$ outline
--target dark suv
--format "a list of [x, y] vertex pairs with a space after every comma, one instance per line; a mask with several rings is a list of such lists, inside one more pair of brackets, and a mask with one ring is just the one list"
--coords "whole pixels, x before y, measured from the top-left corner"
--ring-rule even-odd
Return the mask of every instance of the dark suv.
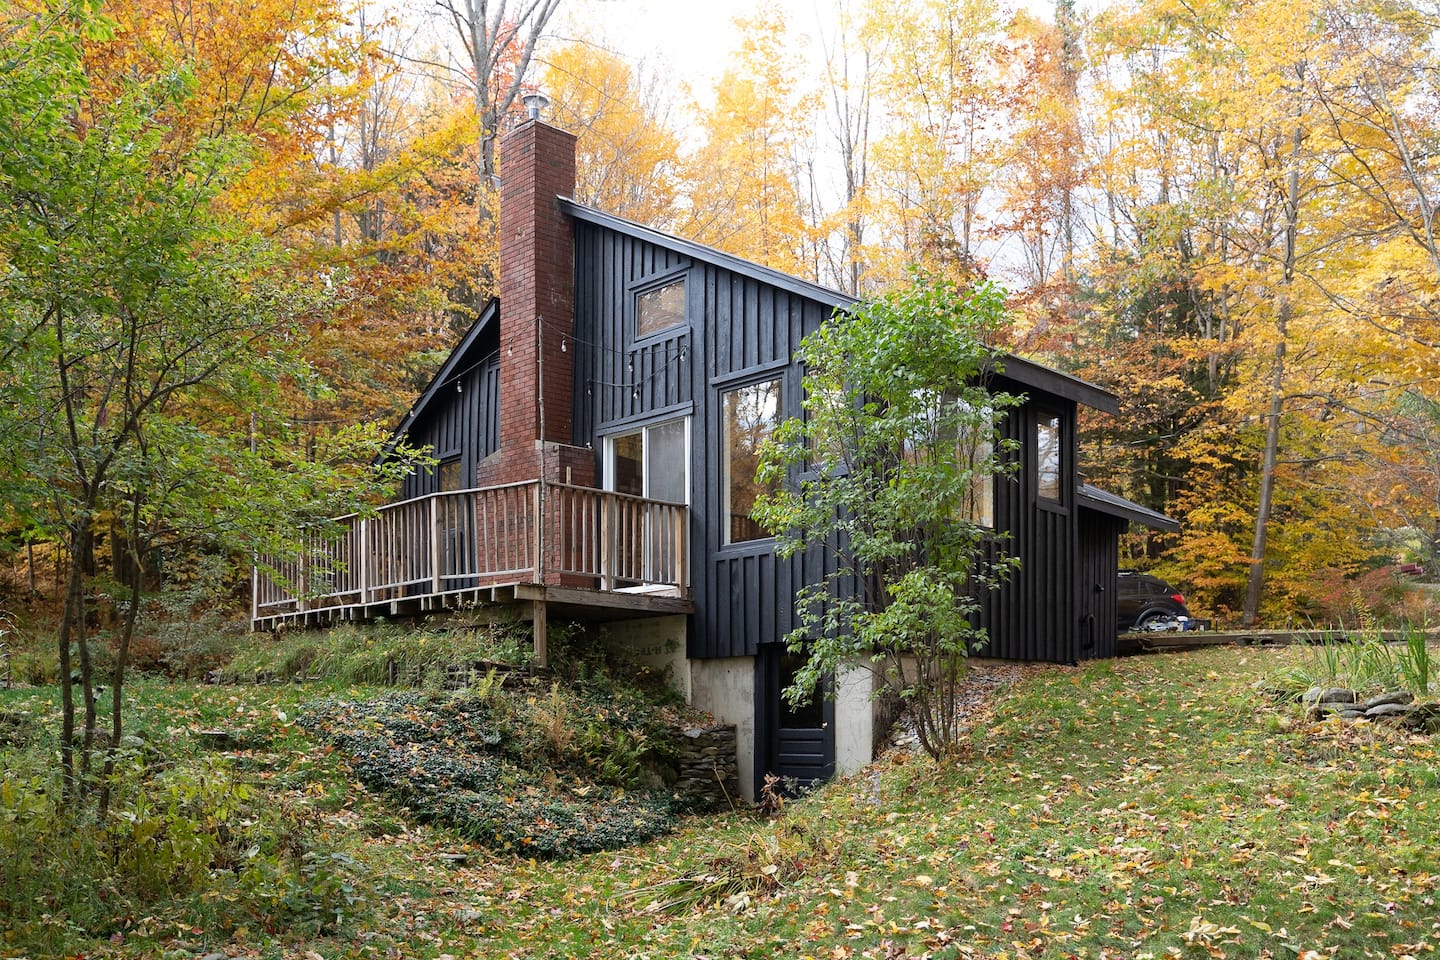
[[1182, 594], [1166, 582], [1156, 577], [1134, 571], [1121, 570], [1119, 574], [1117, 605], [1117, 628], [1122, 631], [1185, 630], [1191, 618]]

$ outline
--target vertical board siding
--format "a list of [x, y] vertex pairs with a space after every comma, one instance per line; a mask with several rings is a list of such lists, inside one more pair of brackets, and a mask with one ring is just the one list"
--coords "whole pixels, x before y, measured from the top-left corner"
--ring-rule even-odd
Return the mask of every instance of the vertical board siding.
[[1115, 656], [1117, 643], [1118, 548], [1119, 536], [1127, 527], [1127, 521], [1092, 510], [1082, 509], [1079, 517], [1080, 571], [1076, 586], [1079, 621], [1079, 658], [1084, 659], [1107, 658]]
[[[983, 599], [981, 616], [990, 637], [982, 655], [1004, 659], [1073, 662], [1079, 659], [1079, 616], [1075, 586], [1078, 563], [1077, 508], [1075, 501], [1075, 404], [1053, 396], [1038, 397], [1051, 412], [1060, 413], [1065, 446], [1062, 458], [1061, 486], [1069, 499], [1065, 510], [1039, 507], [1035, 493], [1036, 472], [1034, 435], [1039, 415], [1034, 403], [1029, 402], [1011, 412], [999, 426], [1003, 439], [1018, 441], [1020, 449], [1011, 455], [1019, 465], [1016, 474], [996, 481], [996, 528], [1009, 533], [992, 546], [992, 558], [1002, 554], [1019, 558], [1020, 566], [1002, 588]], [[1008, 392], [1037, 394], [1017, 384], [998, 378], [991, 388]]]
[[[692, 499], [690, 512], [691, 590], [697, 613], [692, 620], [687, 653], [698, 658], [753, 656], [760, 645], [780, 642], [793, 625], [793, 593], [801, 577], [800, 557], [778, 562], [769, 543], [724, 547], [720, 392], [750, 381], [783, 376], [784, 416], [799, 415], [799, 373], [789, 363], [804, 334], [816, 328], [831, 311], [828, 306], [711, 264], [694, 263], [673, 251], [598, 225], [576, 222], [576, 314], [575, 443], [598, 445], [598, 438], [618, 423], [644, 422], [648, 415], [690, 405], [692, 415], [690, 435]], [[683, 273], [687, 283], [687, 325], [635, 342], [633, 298], [636, 284]]]
[[[475, 359], [465, 358], [456, 381], [442, 384], [434, 402], [406, 433], [410, 445], [432, 448], [432, 456], [440, 460], [460, 456], [462, 485], [468, 487], [474, 485], [478, 463], [498, 448], [499, 374], [497, 353], [484, 356], [483, 350], [477, 348]], [[416, 471], [405, 479], [397, 496], [397, 501], [411, 499], [439, 491], [438, 469]]]
[[[696, 381], [690, 369], [692, 330], [697, 324], [696, 271], [685, 271], [688, 261], [677, 253], [598, 226], [576, 222], [575, 353], [573, 444], [595, 446], [597, 435], [613, 424], [692, 401]], [[686, 276], [689, 323], [635, 342], [633, 309], [634, 285], [654, 277]]]
[[[691, 591], [697, 614], [691, 619], [687, 655], [698, 658], [754, 656], [763, 645], [779, 643], [794, 625], [794, 589], [834, 570], [833, 553], [777, 560], [770, 542], [725, 547], [719, 396], [723, 390], [776, 376], [783, 377], [783, 416], [800, 415], [800, 372], [793, 358], [803, 336], [818, 327], [831, 312], [831, 306], [710, 263], [689, 260], [674, 251], [600, 225], [576, 221], [576, 355], [574, 443], [595, 445], [608, 429], [687, 406], [691, 409]], [[992, 635], [984, 654], [998, 658], [1071, 662], [1080, 658], [1080, 608], [1075, 583], [1080, 571], [1074, 401], [1035, 392], [999, 376], [994, 388], [1026, 394], [1061, 415], [1065, 441], [1061, 482], [1069, 501], [1064, 509], [1043, 509], [1034, 498], [1034, 432], [1037, 415], [1032, 402], [1014, 411], [1001, 425], [1002, 436], [1019, 441], [1019, 474], [996, 483], [996, 521], [1006, 536], [991, 548], [1018, 557], [1022, 565], [1005, 587], [983, 599], [982, 617]], [[687, 282], [687, 325], [635, 342], [633, 299], [637, 284], [683, 274]]]

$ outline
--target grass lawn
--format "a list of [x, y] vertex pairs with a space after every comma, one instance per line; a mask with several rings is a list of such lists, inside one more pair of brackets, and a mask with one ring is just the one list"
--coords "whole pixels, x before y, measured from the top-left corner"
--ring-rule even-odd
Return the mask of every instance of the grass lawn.
[[[567, 862], [533, 862], [472, 851], [466, 866], [453, 867], [438, 854], [466, 849], [444, 830], [416, 827], [345, 779], [345, 770], [292, 724], [299, 702], [314, 691], [292, 687], [204, 688], [151, 684], [135, 687], [135, 721], [183, 748], [195, 729], [219, 725], [255, 732], [255, 749], [234, 755], [261, 782], [311, 799], [336, 833], [349, 835], [370, 886], [362, 915], [336, 938], [307, 942], [280, 931], [244, 930], [220, 940], [185, 924], [183, 913], [158, 906], [154, 917], [137, 917], [124, 942], [96, 944], [91, 955], [186, 956], [199, 947], [267, 957], [824, 957], [1424, 957], [1440, 946], [1440, 772], [1436, 741], [1365, 724], [1317, 723], [1271, 708], [1250, 689], [1257, 677], [1305, 655], [1300, 649], [1236, 648], [1041, 670], [1010, 689], [980, 725], [962, 762], [941, 771], [920, 757], [896, 757], [789, 807], [776, 822], [738, 815], [693, 820], [662, 842]], [[714, 901], [669, 912], [649, 909], [663, 880], [700, 875], [735, 881]], [[36, 690], [0, 693], [0, 705], [44, 713], [46, 702]]]

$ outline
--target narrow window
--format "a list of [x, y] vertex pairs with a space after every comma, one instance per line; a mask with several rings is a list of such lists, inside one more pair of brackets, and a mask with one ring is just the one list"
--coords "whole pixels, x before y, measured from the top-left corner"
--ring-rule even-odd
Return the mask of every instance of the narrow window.
[[457, 491], [462, 489], [462, 479], [461, 462], [459, 458], [451, 458], [438, 463], [438, 492], [445, 492]]
[[1044, 414], [1037, 421], [1035, 440], [1036, 490], [1038, 498], [1056, 502], [1063, 502], [1062, 480], [1062, 434], [1060, 416]]
[[683, 323], [686, 317], [686, 285], [683, 277], [665, 285], [644, 291], [636, 295], [636, 337], [643, 337]]
[[963, 466], [972, 471], [970, 485], [966, 495], [965, 512], [966, 519], [980, 526], [994, 529], [994, 493], [995, 489], [992, 459], [994, 427], [992, 414], [987, 410], [982, 421], [961, 444], [959, 453]]
[[765, 538], [770, 535], [749, 516], [760, 495], [772, 490], [756, 481], [755, 475], [760, 461], [760, 448], [781, 422], [781, 380], [774, 379], [727, 391], [722, 396], [723, 425], [722, 478], [726, 499], [726, 543], [741, 543]]

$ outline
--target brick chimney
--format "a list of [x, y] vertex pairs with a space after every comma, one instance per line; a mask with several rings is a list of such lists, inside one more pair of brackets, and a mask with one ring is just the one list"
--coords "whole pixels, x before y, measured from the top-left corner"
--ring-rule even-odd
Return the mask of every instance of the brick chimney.
[[499, 144], [500, 184], [499, 250], [500, 324], [500, 449], [480, 464], [478, 482], [483, 485], [544, 478], [586, 485], [594, 484], [595, 458], [592, 450], [571, 447], [574, 367], [574, 271], [573, 224], [556, 203], [557, 196], [571, 196], [575, 181], [575, 136], [532, 118], [502, 137]]

